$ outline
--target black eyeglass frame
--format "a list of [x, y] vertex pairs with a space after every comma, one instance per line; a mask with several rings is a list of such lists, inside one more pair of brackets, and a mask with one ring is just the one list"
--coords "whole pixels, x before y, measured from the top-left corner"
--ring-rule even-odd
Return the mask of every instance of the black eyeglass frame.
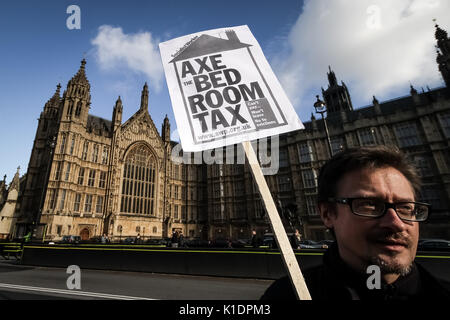
[[[359, 200], [363, 199], [370, 200], [381, 200], [374, 198], [368, 198], [358, 197], [356, 198], [328, 198], [328, 202], [344, 204], [349, 205], [350, 208], [353, 214], [364, 217], [372, 218], [374, 219], [383, 217], [387, 212], [388, 209], [391, 208], [395, 211], [397, 215], [402, 221], [413, 222], [423, 222], [427, 220], [430, 215], [431, 211], [431, 205], [427, 203], [410, 201], [403, 201], [395, 203], [383, 202], [384, 208], [381, 214], [377, 216], [361, 214], [362, 213], [356, 213], [353, 208], [352, 204], [354, 200]], [[402, 204], [406, 203], [414, 203], [415, 205], [419, 205], [426, 206], [428, 210], [427, 214], [425, 218], [420, 220], [414, 220], [400, 217], [399, 213], [397, 211], [396, 206]]]

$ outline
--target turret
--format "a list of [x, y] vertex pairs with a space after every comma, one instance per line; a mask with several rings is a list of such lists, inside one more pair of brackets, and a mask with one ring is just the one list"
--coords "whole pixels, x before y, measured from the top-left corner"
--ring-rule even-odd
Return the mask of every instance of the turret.
[[437, 59], [438, 67], [446, 84], [447, 88], [450, 88], [450, 40], [446, 31], [442, 29], [436, 24], [435, 26], [436, 28], [435, 36], [437, 41]]
[[20, 166], [19, 166], [8, 189], [8, 200], [17, 200], [18, 195], [20, 190], [20, 175], [19, 177]]
[[7, 195], [6, 192], [7, 191], [6, 186], [6, 175], [4, 175], [4, 177], [3, 181], [0, 181], [0, 208], [1, 208], [5, 200]]
[[47, 102], [44, 107], [43, 114], [41, 114], [41, 118], [43, 116], [48, 119], [52, 119], [56, 120], [59, 112], [60, 102], [61, 102], [60, 93], [61, 86], [58, 82], [57, 88], [54, 94]]
[[377, 115], [381, 115], [382, 113], [379, 101], [378, 100], [374, 95], [373, 97], [373, 101], [372, 101], [375, 111], [375, 112]]
[[112, 120], [113, 126], [113, 131], [115, 131], [121, 125], [122, 121], [123, 107], [121, 99], [121, 97], [119, 96], [114, 107], [113, 112]]
[[20, 167], [19, 165], [15, 174], [8, 190], [9, 191], [16, 189], [18, 191], [19, 191], [20, 185], [20, 177], [19, 173], [20, 171]]
[[410, 86], [410, 93], [412, 97], [415, 104], [420, 104], [420, 97], [417, 90], [414, 88], [412, 84]]
[[165, 142], [170, 142], [170, 123], [167, 114], [165, 116], [162, 128], [162, 140]]
[[91, 98], [90, 93], [90, 85], [87, 79], [85, 71], [86, 60], [83, 59], [79, 70], [74, 76], [68, 83], [67, 88], [64, 95], [64, 104], [63, 109], [62, 120], [69, 120], [81, 123], [86, 124], [90, 107], [90, 102]]
[[141, 101], [140, 110], [149, 112], [148, 111], [148, 103], [149, 95], [148, 86], [146, 82], [145, 84], [142, 91], [141, 96]]
[[47, 101], [42, 111], [38, 120], [39, 121], [37, 131], [37, 137], [44, 139], [47, 139], [48, 136], [54, 134], [58, 125], [60, 113], [61, 100], [60, 95], [60, 90], [61, 86], [59, 83], [55, 92], [51, 98]]
[[351, 111], [353, 110], [353, 108], [349, 92], [344, 82], [342, 82], [342, 85], [338, 85], [337, 79], [335, 73], [331, 70], [330, 66], [328, 76], [329, 85], [327, 90], [322, 89], [322, 93], [326, 103], [327, 107], [328, 115], [336, 112]]

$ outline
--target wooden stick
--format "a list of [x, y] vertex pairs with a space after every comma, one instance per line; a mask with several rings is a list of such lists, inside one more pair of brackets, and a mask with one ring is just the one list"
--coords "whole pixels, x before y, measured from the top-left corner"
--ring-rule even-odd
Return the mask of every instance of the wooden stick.
[[266, 181], [263, 174], [253, 147], [249, 141], [246, 141], [242, 143], [250, 165], [253, 176], [258, 186], [259, 191], [270, 220], [271, 225], [274, 232], [276, 241], [280, 249], [282, 258], [294, 287], [294, 290], [299, 300], [311, 300], [311, 297], [302, 274], [294, 253], [284, 228]]

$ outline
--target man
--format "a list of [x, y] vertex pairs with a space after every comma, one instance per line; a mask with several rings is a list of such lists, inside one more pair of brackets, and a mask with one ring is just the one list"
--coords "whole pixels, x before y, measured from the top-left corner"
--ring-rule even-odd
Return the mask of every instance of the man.
[[301, 246], [301, 235], [298, 229], [295, 229], [295, 234], [292, 235], [290, 239], [291, 245], [293, 249], [301, 249], [300, 244]]
[[186, 247], [183, 233], [180, 229], [179, 234], [178, 240], [179, 246], [180, 247], [185, 247], [185, 245]]
[[253, 248], [257, 248], [258, 246], [258, 242], [256, 230], [252, 230], [251, 244]]
[[173, 232], [171, 240], [171, 247], [173, 247], [177, 248], [178, 246], [179, 239], [179, 235], [178, 230], [174, 231]]
[[[322, 167], [318, 180], [318, 207], [322, 221], [335, 237], [336, 241], [327, 251], [320, 266], [304, 271], [304, 277], [313, 300], [409, 300], [432, 299], [450, 299], [450, 293], [421, 266], [414, 262], [419, 236], [419, 224], [427, 219], [429, 212], [429, 205], [416, 201], [420, 190], [420, 180], [413, 166], [409, 164], [401, 152], [382, 146], [349, 149], [336, 155]], [[261, 299], [296, 299], [290, 281], [286, 276], [272, 284]], [[380, 272], [380, 289], [368, 284], [370, 275], [366, 272], [369, 266], [376, 266]]]

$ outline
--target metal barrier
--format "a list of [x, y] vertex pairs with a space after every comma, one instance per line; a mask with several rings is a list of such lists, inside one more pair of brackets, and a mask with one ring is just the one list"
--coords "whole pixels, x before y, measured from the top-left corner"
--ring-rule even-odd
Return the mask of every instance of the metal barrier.
[[0, 243], [0, 253], [3, 257], [4, 258], [9, 260], [9, 259], [12, 254], [15, 258], [17, 260], [21, 258], [23, 251], [23, 245], [22, 243], [14, 242], [8, 242], [6, 243]]
[[[21, 264], [30, 265], [66, 268], [70, 265], [77, 265], [81, 268], [92, 269], [178, 274], [231, 277], [271, 279], [278, 279], [286, 274], [279, 251], [271, 249], [215, 249], [177, 248], [163, 248], [145, 245], [32, 245], [26, 244], [24, 248]], [[420, 263], [437, 277], [450, 282], [450, 253], [438, 253], [428, 254], [419, 253], [417, 259]], [[295, 251], [297, 259], [302, 270], [321, 264], [324, 250], [315, 250], [304, 249]]]

